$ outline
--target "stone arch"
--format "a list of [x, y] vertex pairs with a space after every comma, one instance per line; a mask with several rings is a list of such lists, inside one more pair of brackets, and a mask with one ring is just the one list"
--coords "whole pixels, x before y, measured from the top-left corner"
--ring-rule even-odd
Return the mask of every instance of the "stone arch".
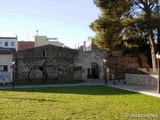
[[48, 76], [47, 72], [44, 67], [40, 66], [37, 68], [38, 67], [33, 68], [32, 67], [28, 73], [28, 78], [29, 82], [32, 82], [34, 78], [32, 74], [35, 74], [35, 72], [41, 72], [41, 74], [42, 78], [40, 79], [44, 80], [42, 81], [46, 83], [47, 79], [48, 81]]

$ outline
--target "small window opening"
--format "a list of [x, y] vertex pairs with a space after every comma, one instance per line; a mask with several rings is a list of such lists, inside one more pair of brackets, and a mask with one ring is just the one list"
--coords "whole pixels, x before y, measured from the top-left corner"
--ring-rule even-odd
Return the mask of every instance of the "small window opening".
[[8, 42], [5, 42], [5, 46], [8, 46]]
[[43, 56], [46, 56], [46, 52], [44, 50], [43, 52]]

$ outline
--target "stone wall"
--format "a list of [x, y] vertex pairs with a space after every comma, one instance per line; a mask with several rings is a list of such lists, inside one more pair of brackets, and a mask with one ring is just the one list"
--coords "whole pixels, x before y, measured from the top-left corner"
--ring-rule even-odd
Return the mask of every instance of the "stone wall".
[[157, 87], [155, 86], [157, 86], [157, 82], [158, 76], [156, 75], [146, 75], [134, 74], [130, 74], [126, 73], [125, 76], [125, 80], [127, 84], [143, 85], [144, 85]]
[[39, 69], [40, 66], [44, 66], [42, 67], [47, 71], [48, 77], [50, 80], [54, 80], [58, 79], [60, 70], [62, 72], [63, 72], [61, 77], [64, 79], [73, 79], [74, 71], [73, 69], [74, 57], [78, 56], [79, 52], [80, 51], [65, 48], [53, 46], [54, 45], [45, 45], [47, 46], [38, 47], [31, 49], [29, 49], [22, 51], [17, 52], [14, 56], [14, 59], [16, 59], [16, 63], [17, 67], [16, 72], [16, 80], [22, 81], [24, 80], [28, 80], [28, 75], [32, 68], [31, 79], [37, 80], [41, 80], [42, 78], [42, 73]]
[[75, 61], [74, 65], [76, 66], [80, 66], [83, 68], [79, 71], [76, 72], [80, 72], [81, 76], [83, 80], [87, 80], [88, 78], [88, 71], [86, 70], [90, 69], [90, 73], [91, 75], [92, 68], [91, 64], [94, 63], [96, 63], [98, 65], [99, 69], [98, 68], [99, 74], [99, 79], [103, 79], [104, 75], [103, 63], [102, 61], [104, 57], [105, 59], [107, 55], [107, 51], [103, 50], [95, 50], [97, 51], [80, 52], [77, 58], [76, 56], [75, 58], [74, 62]]

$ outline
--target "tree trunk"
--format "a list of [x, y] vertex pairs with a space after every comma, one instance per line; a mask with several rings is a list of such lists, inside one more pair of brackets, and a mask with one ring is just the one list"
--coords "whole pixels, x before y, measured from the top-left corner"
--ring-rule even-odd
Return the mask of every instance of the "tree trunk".
[[150, 45], [151, 53], [152, 64], [153, 72], [156, 72], [156, 68], [157, 64], [155, 63], [157, 63], [156, 56], [156, 48], [154, 38], [154, 34], [152, 28], [150, 24], [150, 21], [148, 21], [152, 19], [152, 15], [151, 14], [152, 12], [149, 5], [148, 0], [144, 0], [140, 2], [144, 5], [144, 9], [143, 9], [145, 13], [145, 21], [148, 23], [147, 26], [148, 37]]
[[156, 54], [155, 45], [154, 41], [153, 34], [152, 30], [148, 30], [150, 31], [149, 34], [149, 39], [151, 52], [152, 64], [153, 72], [156, 72], [157, 63], [156, 65], [157, 61], [156, 63], [157, 60], [156, 59]]
[[151, 52], [152, 64], [153, 72], [156, 72], [156, 66], [157, 68], [156, 62], [157, 64], [156, 60], [157, 62], [156, 57], [155, 48], [153, 47], [151, 47]]
[[[157, 47], [159, 54], [160, 52], [160, 28], [157, 28], [157, 33], [158, 31], [157, 36], [158, 47]], [[157, 14], [160, 14], [159, 4], [159, 0], [156, 0], [157, 8]], [[160, 24], [160, 20], [158, 20], [158, 24]]]

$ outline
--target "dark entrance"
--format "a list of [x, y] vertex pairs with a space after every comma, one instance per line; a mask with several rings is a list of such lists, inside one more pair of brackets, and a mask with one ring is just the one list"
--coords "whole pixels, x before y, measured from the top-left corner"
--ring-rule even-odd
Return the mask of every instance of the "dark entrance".
[[91, 62], [91, 78], [94, 79], [99, 79], [99, 65], [97, 63], [93, 62], [92, 64]]
[[87, 78], [91, 78], [90, 69], [89, 67], [87, 70]]

